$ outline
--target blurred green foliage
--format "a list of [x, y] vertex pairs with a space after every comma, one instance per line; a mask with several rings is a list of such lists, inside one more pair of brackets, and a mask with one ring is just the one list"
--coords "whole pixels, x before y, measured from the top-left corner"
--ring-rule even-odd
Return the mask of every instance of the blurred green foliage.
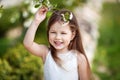
[[0, 32], [1, 35], [0, 36], [4, 36], [5, 31], [6, 31], [12, 27], [16, 27], [14, 26], [18, 25], [19, 19], [19, 14], [20, 14], [18, 9], [16, 8], [12, 8], [4, 10], [3, 9], [2, 16], [0, 19], [0, 29], [1, 27]]
[[0, 60], [0, 80], [42, 80], [43, 72], [42, 73], [43, 66], [42, 68], [42, 63], [41, 59], [32, 55], [27, 52], [23, 46], [24, 45], [19, 44], [14, 47], [16, 48], [9, 48], [7, 52], [5, 54]]
[[0, 57], [4, 55], [4, 54], [10, 46], [11, 44], [11, 40], [7, 38], [0, 38], [0, 50], [1, 48], [0, 53]]
[[102, 13], [102, 19], [100, 25], [100, 37], [99, 41], [98, 46], [95, 57], [93, 64], [93, 69], [95, 73], [99, 76], [101, 80], [120, 80], [120, 68], [119, 70], [120, 66], [120, 5], [116, 3], [105, 3], [103, 7], [104, 7]]

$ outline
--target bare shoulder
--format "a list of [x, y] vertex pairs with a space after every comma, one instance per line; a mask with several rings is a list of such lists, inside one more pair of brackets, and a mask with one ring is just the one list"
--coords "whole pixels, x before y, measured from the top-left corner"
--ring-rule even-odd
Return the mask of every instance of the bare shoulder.
[[85, 55], [81, 53], [78, 53], [77, 57], [78, 63], [78, 71], [80, 79], [81, 80], [90, 80], [90, 69], [88, 61]]
[[77, 57], [78, 65], [83, 66], [87, 66], [88, 62], [86, 56], [83, 54], [79, 52], [78, 51]]

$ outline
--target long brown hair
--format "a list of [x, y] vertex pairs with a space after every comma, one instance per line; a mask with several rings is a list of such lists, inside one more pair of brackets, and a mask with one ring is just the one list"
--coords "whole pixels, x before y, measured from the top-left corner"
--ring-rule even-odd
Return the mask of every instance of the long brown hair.
[[[75, 15], [70, 11], [65, 9], [61, 9], [63, 10], [58, 10], [54, 11], [50, 18], [48, 22], [48, 26], [47, 33], [48, 39], [49, 37], [49, 31], [51, 27], [54, 23], [58, 21], [59, 22], [60, 21], [64, 22], [62, 18], [61, 14], [65, 14], [67, 12], [72, 13], [73, 16], [71, 20], [69, 20], [69, 25], [72, 32], [75, 32], [75, 37], [74, 38], [70, 43], [68, 47], [69, 50], [77, 50], [79, 54], [83, 54], [86, 58], [87, 62], [88, 62], [88, 60], [86, 56], [85, 52], [83, 48], [81, 36], [79, 26], [76, 19]], [[56, 51], [56, 50], [50, 43], [50, 48], [52, 56], [56, 63], [59, 64], [60, 60], [57, 56]], [[90, 69], [89, 64], [89, 62], [88, 65], [88, 69]]]

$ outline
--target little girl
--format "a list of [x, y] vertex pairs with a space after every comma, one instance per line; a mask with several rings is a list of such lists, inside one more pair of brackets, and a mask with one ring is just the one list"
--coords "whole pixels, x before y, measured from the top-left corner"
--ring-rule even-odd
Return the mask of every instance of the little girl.
[[47, 80], [90, 80], [90, 69], [88, 61], [84, 51], [81, 39], [79, 28], [77, 21], [74, 15], [71, 11], [65, 10], [58, 10], [54, 11], [48, 22], [48, 27], [47, 34], [50, 47], [45, 46], [45, 45], [34, 42], [35, 34], [40, 23], [46, 18], [46, 14], [49, 8], [43, 7], [36, 12], [34, 19], [26, 33], [25, 37], [23, 42], [26, 49], [34, 55], [35, 55], [42, 58], [44, 65], [44, 79]]

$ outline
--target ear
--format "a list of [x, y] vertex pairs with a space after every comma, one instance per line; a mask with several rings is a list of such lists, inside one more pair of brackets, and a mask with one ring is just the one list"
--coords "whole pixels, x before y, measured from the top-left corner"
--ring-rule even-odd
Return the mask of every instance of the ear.
[[76, 34], [76, 32], [74, 30], [72, 33], [71, 40], [73, 40]]

